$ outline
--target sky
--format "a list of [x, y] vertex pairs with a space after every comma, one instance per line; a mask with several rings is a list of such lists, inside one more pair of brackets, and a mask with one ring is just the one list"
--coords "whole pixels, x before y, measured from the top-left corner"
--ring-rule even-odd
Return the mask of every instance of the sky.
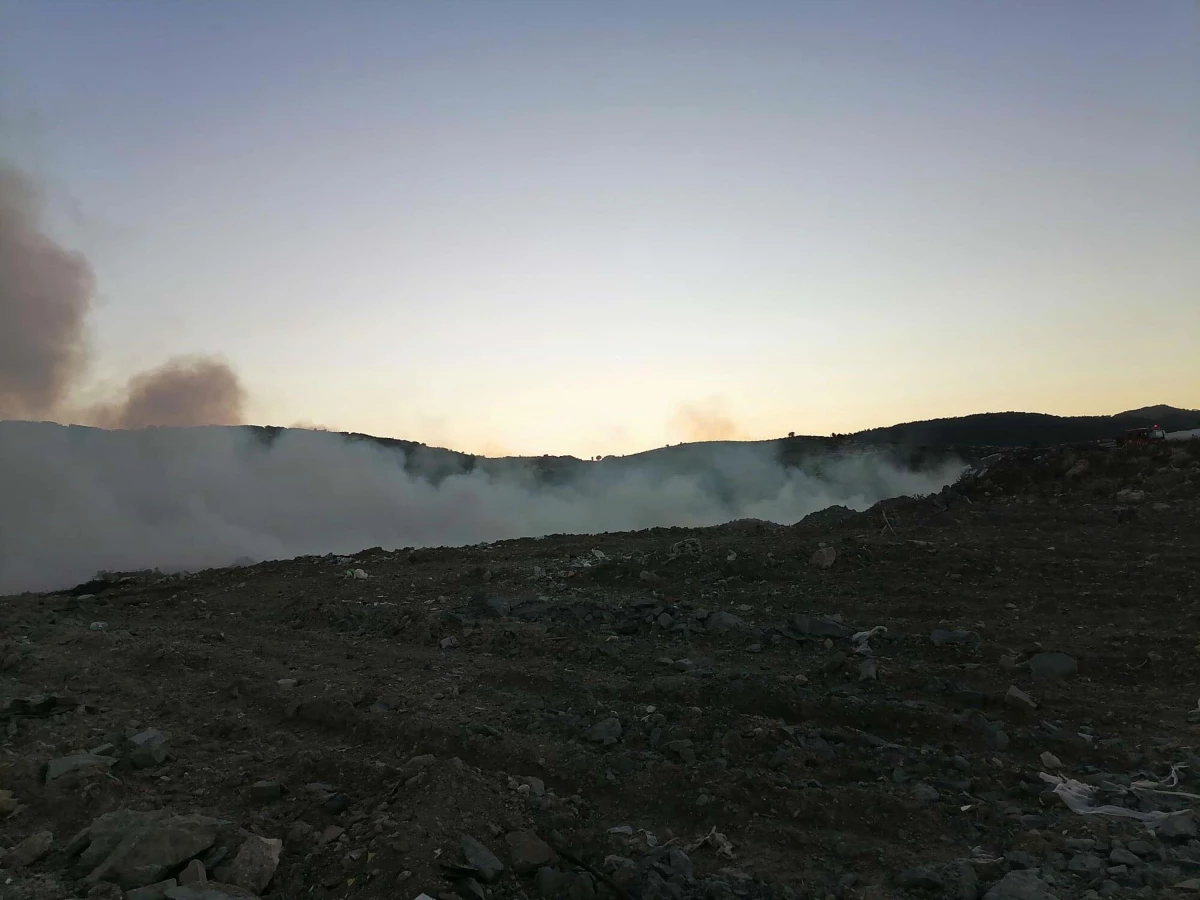
[[235, 369], [245, 390], [245, 419], [256, 424], [317, 424], [490, 454], [619, 454], [689, 439], [840, 433], [895, 422], [1003, 409], [1091, 415], [1159, 403], [1200, 408], [1200, 5], [1192, 0], [1011, 2], [500, 0], [484, 2], [0, 0], [0, 154], [41, 183], [53, 238], [90, 260], [96, 288], [87, 329], [93, 362], [81, 393], [96, 398], [168, 356], [214, 353]]

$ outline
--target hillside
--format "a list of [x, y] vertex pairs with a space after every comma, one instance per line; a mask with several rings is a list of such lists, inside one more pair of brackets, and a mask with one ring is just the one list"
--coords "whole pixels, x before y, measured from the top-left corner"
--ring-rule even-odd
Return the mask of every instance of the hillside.
[[1081, 416], [1067, 417], [1025, 412], [999, 412], [905, 423], [858, 432], [849, 437], [860, 442], [936, 447], [959, 447], [990, 446], [994, 447], [1049, 446], [1092, 441], [1115, 437], [1127, 429], [1145, 425], [1157, 425], [1169, 432], [1200, 428], [1200, 411], [1157, 405], [1106, 416]]
[[1200, 411], [1159, 404], [1105, 416], [1062, 416], [1024, 412], [996, 412], [903, 423], [832, 437], [806, 435], [758, 441], [716, 441], [679, 444], [618, 457], [613, 455], [596, 462], [565, 456], [489, 458], [402, 441], [357, 434], [346, 435], [353, 440], [367, 440], [406, 452], [410, 471], [435, 478], [481, 468], [489, 473], [506, 474], [518, 468], [531, 469], [550, 482], [574, 476], [581, 468], [593, 465], [616, 469], [634, 462], [640, 466], [650, 463], [664, 471], [693, 472], [710, 468], [715, 457], [733, 447], [752, 446], [763, 449], [784, 466], [802, 466], [833, 453], [866, 446], [887, 451], [900, 463], [915, 466], [942, 461], [953, 453], [967, 460], [998, 448], [1062, 445], [1114, 438], [1127, 429], [1145, 425], [1157, 425], [1170, 432], [1200, 428]]

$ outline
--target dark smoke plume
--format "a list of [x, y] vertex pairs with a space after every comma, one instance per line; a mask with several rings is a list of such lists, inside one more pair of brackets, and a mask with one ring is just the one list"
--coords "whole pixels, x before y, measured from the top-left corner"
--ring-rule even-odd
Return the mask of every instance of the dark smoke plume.
[[180, 357], [130, 378], [123, 401], [101, 404], [77, 415], [68, 406], [69, 394], [84, 375], [86, 363], [86, 321], [94, 287], [92, 268], [83, 256], [61, 247], [42, 227], [42, 196], [30, 178], [15, 168], [0, 161], [0, 419], [73, 418], [111, 428], [139, 428], [154, 425], [176, 426], [241, 424], [246, 394], [235, 371], [222, 361], [205, 358]]
[[35, 185], [19, 171], [0, 162], [0, 418], [34, 418], [54, 413], [86, 362], [85, 321], [93, 288], [92, 270], [85, 258], [61, 247], [41, 230], [41, 198]]
[[165, 426], [229, 425], [242, 424], [245, 392], [236, 373], [224, 362], [212, 359], [183, 357], [173, 359], [153, 370], [136, 375], [130, 379], [127, 398], [121, 403], [95, 408], [88, 417], [101, 427], [131, 429], [160, 425]]

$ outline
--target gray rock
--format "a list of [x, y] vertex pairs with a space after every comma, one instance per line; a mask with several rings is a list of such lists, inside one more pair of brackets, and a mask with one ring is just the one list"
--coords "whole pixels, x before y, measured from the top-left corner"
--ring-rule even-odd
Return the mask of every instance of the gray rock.
[[150, 768], [160, 765], [165, 761], [169, 749], [170, 737], [156, 730], [150, 729], [138, 734], [129, 739], [126, 757], [135, 768]]
[[538, 870], [535, 880], [535, 886], [538, 894], [546, 900], [567, 895], [574, 880], [573, 874], [561, 872], [551, 867], [544, 867]]
[[1037, 868], [1038, 864], [1037, 858], [1028, 851], [1020, 850], [1011, 850], [1004, 854], [1005, 860], [1016, 869], [1033, 869]]
[[94, 884], [100, 881], [113, 881], [126, 890], [159, 882], [170, 871], [213, 846], [223, 822], [199, 814], [165, 818], [150, 825], [135, 828], [125, 835], [105, 860], [98, 865], [87, 878], [88, 883]]
[[689, 881], [693, 880], [694, 876], [694, 867], [690, 858], [684, 850], [678, 847], [672, 847], [668, 852], [666, 863], [674, 875], [680, 876]]
[[829, 674], [834, 674], [841, 670], [846, 664], [849, 658], [845, 652], [837, 651], [832, 654], [826, 659], [822, 665], [823, 670]]
[[922, 803], [932, 803], [937, 802], [940, 798], [940, 793], [936, 788], [924, 783], [919, 783], [913, 786], [912, 791], [913, 796]]
[[475, 599], [473, 604], [477, 613], [482, 616], [494, 618], [503, 618], [510, 615], [513, 607], [511, 602], [506, 598], [496, 595], [485, 595]]
[[968, 861], [963, 860], [958, 863], [954, 870], [954, 886], [957, 890], [957, 900], [977, 900], [979, 893], [979, 880], [974, 868]]
[[970, 720], [973, 726], [982, 734], [989, 749], [998, 752], [1003, 752], [1008, 749], [1010, 742], [1008, 734], [999, 726], [991, 722], [981, 714], [973, 714]]
[[819, 547], [812, 555], [809, 560], [810, 564], [818, 568], [827, 569], [831, 567], [836, 560], [837, 555], [836, 548], [829, 546]]
[[68, 857], [78, 856], [78, 866], [83, 873], [88, 873], [109, 856], [127, 835], [141, 828], [148, 827], [170, 815], [166, 810], [143, 812], [123, 809], [101, 815], [72, 839], [65, 851]]
[[504, 864], [485, 846], [473, 837], [466, 835], [461, 835], [461, 848], [468, 865], [478, 871], [481, 879], [486, 883], [493, 883], [505, 869]]
[[924, 890], [928, 891], [939, 890], [944, 886], [944, 880], [938, 872], [928, 867], [918, 866], [903, 871], [898, 875], [896, 881], [899, 886], [908, 890]]
[[166, 890], [165, 895], [168, 900], [258, 900], [257, 895], [243, 888], [233, 885], [213, 882], [202, 884], [180, 885]]
[[706, 630], [718, 632], [739, 631], [745, 627], [743, 620], [739, 617], [731, 613], [723, 611], [716, 611], [709, 615], [705, 622], [705, 626]]
[[228, 868], [228, 872], [223, 880], [230, 884], [245, 888], [257, 894], [263, 893], [277, 869], [283, 844], [281, 840], [264, 838], [257, 835], [251, 835], [245, 840]]
[[533, 874], [540, 868], [552, 866], [559, 860], [554, 850], [534, 832], [528, 831], [510, 832], [505, 838], [513, 870], [521, 875]]
[[1044, 652], [1033, 655], [1029, 661], [1030, 672], [1035, 681], [1052, 681], [1065, 679], [1073, 676], [1077, 673], [1078, 667], [1077, 661], [1072, 657], [1062, 652]]
[[827, 616], [820, 616], [796, 615], [789, 618], [788, 623], [793, 630], [803, 635], [822, 637], [842, 638], [851, 636], [854, 630], [842, 622]]
[[154, 884], [126, 891], [124, 900], [164, 900], [167, 896], [167, 890], [177, 886], [177, 880], [172, 878]]
[[662, 612], [657, 618], [657, 624], [664, 629], [670, 629], [674, 624], [674, 619], [668, 612]]
[[1010, 686], [1005, 696], [1005, 701], [1007, 705], [1015, 709], [1026, 711], [1032, 711], [1037, 709], [1037, 703], [1027, 694], [1014, 686]]
[[32, 865], [48, 855], [53, 845], [54, 837], [51, 831], [41, 831], [28, 836], [0, 858], [0, 863], [6, 868], [22, 868]]
[[930, 635], [930, 641], [936, 646], [953, 645], [977, 646], [980, 642], [980, 636], [976, 632], [957, 630], [934, 629]]
[[1096, 876], [1104, 872], [1105, 864], [1101, 858], [1090, 852], [1080, 852], [1073, 855], [1068, 864], [1068, 870], [1077, 874], [1089, 876]]
[[1162, 840], [1181, 841], [1197, 837], [1197, 825], [1194, 812], [1190, 809], [1172, 813], [1156, 830], [1156, 835]]
[[252, 785], [250, 793], [251, 799], [260, 803], [269, 803], [274, 802], [280, 799], [285, 791], [283, 785], [278, 782], [268, 781], [260, 781]]
[[69, 774], [74, 774], [80, 776], [92, 775], [107, 771], [115, 762], [114, 758], [87, 753], [81, 753], [55, 759], [46, 764], [43, 774], [43, 780], [48, 783]]
[[1135, 854], [1124, 848], [1117, 848], [1112, 850], [1109, 856], [1109, 861], [1115, 865], [1123, 865], [1133, 867], [1141, 864], [1141, 859]]
[[614, 743], [621, 738], [623, 731], [620, 720], [614, 717], [609, 717], [593, 725], [587, 732], [587, 737], [591, 742], [609, 744]]
[[203, 884], [207, 882], [207, 873], [203, 864], [200, 860], [195, 859], [188, 864], [178, 876], [178, 883], [182, 885], [197, 884]]
[[353, 805], [353, 801], [346, 795], [342, 793], [334, 793], [325, 799], [322, 805], [325, 810], [331, 814], [336, 815], [346, 811]]
[[1142, 840], [1133, 840], [1128, 842], [1127, 849], [1140, 857], [1147, 857], [1156, 854], [1156, 847], [1148, 841]]
[[1058, 900], [1057, 895], [1051, 893], [1049, 885], [1034, 870], [1016, 870], [1008, 873], [984, 894], [984, 900]]

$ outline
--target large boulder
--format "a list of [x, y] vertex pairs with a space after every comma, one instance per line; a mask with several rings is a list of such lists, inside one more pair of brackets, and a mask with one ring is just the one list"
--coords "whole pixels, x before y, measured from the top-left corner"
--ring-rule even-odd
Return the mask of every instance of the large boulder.
[[101, 881], [115, 882], [126, 890], [149, 885], [162, 880], [170, 873], [214, 845], [225, 822], [201, 815], [185, 815], [162, 818], [148, 823], [136, 824], [125, 833], [113, 849], [87, 876], [87, 882], [94, 884]]

